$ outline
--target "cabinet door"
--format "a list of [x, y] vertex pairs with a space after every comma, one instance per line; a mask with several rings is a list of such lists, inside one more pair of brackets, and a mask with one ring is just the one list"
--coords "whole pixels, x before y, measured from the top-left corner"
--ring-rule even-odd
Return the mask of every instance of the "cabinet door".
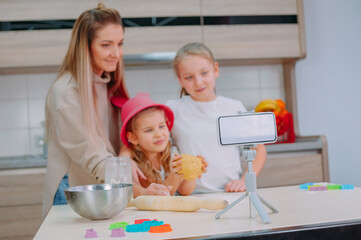
[[[4, 22], [9, 21], [49, 20], [75, 19], [84, 11], [88, 9], [94, 8], [97, 6], [98, 0], [46, 0], [14, 0], [10, 1], [2, 1], [0, 11], [0, 21]], [[200, 16], [200, 0], [184, 0], [180, 1], [172, 0], [136, 0], [102, 0], [106, 7], [117, 9], [123, 18], [150, 17], [184, 16]]]
[[[105, 6], [117, 9], [123, 18], [125, 25], [125, 41], [124, 52], [129, 55], [138, 54], [145, 54], [159, 52], [175, 52], [184, 44], [190, 42], [202, 42], [202, 29], [201, 25], [194, 25], [180, 24], [176, 25], [164, 26], [165, 22], [171, 22], [181, 17], [196, 17], [200, 23], [200, 18], [201, 14], [200, 9], [201, 5], [199, 0], [187, 0], [183, 1], [167, 0], [156, 0], [152, 1], [144, 0], [135, 1], [131, 0], [104, 0]], [[44, 29], [38, 30], [0, 31], [0, 68], [13, 68], [22, 67], [26, 68], [45, 67], [55, 67], [60, 65], [66, 53], [71, 35], [71, 29]], [[94, 8], [98, 2], [94, 0], [80, 0], [76, 1], [65, 0], [61, 2], [52, 0], [47, 1], [39, 0], [30, 1], [18, 0], [8, 2], [4, 3], [0, 9], [0, 21], [6, 22], [17, 21], [48, 21], [51, 27], [50, 23], [56, 20], [74, 20], [86, 9]], [[147, 24], [151, 23], [150, 26], [142, 26], [142, 18]]]
[[[235, 59], [247, 60], [252, 59], [270, 59], [299, 58], [304, 56], [301, 41], [305, 41], [302, 37], [303, 16], [302, 5], [302, 1], [294, 0], [277, 0], [273, 1], [261, 0], [202, 0], [202, 15], [204, 18], [204, 41], [214, 52], [215, 57], [220, 60]], [[207, 17], [219, 18], [218, 22], [214, 20], [217, 23], [207, 24]]]
[[202, 32], [200, 26], [161, 26], [157, 27], [134, 27], [126, 29], [125, 33], [125, 37], [124, 54], [145, 54], [157, 52], [175, 52], [182, 46], [186, 43], [191, 42], [198, 42], [202, 41]]
[[[217, 60], [244, 60], [249, 63], [253, 61], [276, 61], [281, 62], [285, 59], [297, 59], [305, 56], [305, 47], [302, 0], [276, 0], [272, 1], [264, 0], [188, 0], [181, 1], [169, 0], [141, 0], [137, 1], [129, 0], [104, 0], [105, 5], [118, 10], [123, 18], [124, 22], [128, 22], [125, 33], [125, 54], [143, 54], [161, 52], [175, 52], [183, 45], [190, 42], [203, 42], [211, 48]], [[60, 65], [67, 51], [71, 31], [67, 29], [46, 29], [42, 30], [22, 31], [0, 31], [0, 68], [18, 68], [55, 67]], [[69, 0], [59, 1], [51, 0], [47, 1], [39, 0], [28, 1], [24, 0], [5, 1], [0, 10], [0, 22], [37, 21], [46, 21], [50, 23], [56, 20], [75, 20], [84, 10], [96, 7], [97, 1], [93, 0]], [[282, 20], [278, 23], [273, 22], [275, 18], [288, 19], [292, 20]], [[249, 18], [256, 18], [256, 22], [247, 23]], [[144, 19], [148, 24], [141, 24], [139, 19]], [[239, 22], [239, 17], [247, 19]]]
[[[44, 30], [22, 31], [16, 31], [0, 32], [0, 68], [29, 67], [44, 67], [59, 66], [65, 56], [71, 35], [71, 29], [64, 29], [60, 30]], [[124, 38], [124, 54], [130, 55], [137, 54], [145, 54], [157, 52], [175, 52], [186, 43], [191, 42], [198, 42], [202, 41], [202, 33], [201, 26], [161, 26], [157, 27], [136, 27], [126, 28]]]
[[28, 169], [1, 170], [0, 171], [0, 207], [12, 206], [17, 205], [22, 205], [41, 204], [42, 202], [44, 183], [46, 168], [30, 168]]
[[264, 24], [259, 25], [228, 25], [206, 26], [203, 27], [204, 37], [204, 42], [213, 52], [216, 58], [220, 60], [235, 59], [272, 59], [293, 58], [297, 58], [301, 55], [300, 51], [298, 25], [294, 24], [274, 24], [270, 25]]
[[3, 239], [32, 239], [36, 233], [42, 222], [41, 215], [43, 192], [46, 168], [30, 168], [28, 169], [4, 170], [0, 170], [0, 238]]
[[294, 153], [288, 153], [268, 154], [266, 162], [261, 172], [257, 178], [257, 186], [261, 188], [262, 187], [287, 186], [285, 185], [296, 185], [309, 182], [320, 182], [324, 181], [322, 166], [322, 154], [315, 152], [298, 152]]
[[221, 0], [223, 1], [215, 0], [202, 0], [202, 12], [204, 16], [230, 16], [243, 15], [247, 16], [256, 15], [293, 15], [297, 14], [297, 0], [271, 0], [273, 1], [265, 0]]

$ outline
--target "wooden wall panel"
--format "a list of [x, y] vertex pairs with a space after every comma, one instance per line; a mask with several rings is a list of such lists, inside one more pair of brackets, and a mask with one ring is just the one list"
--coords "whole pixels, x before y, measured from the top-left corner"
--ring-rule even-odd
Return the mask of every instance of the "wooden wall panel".
[[221, 16], [244, 15], [297, 15], [297, 7], [296, 0], [271, 0], [273, 1], [265, 0], [209, 0], [202, 0], [202, 14], [205, 16]]
[[289, 61], [283, 64], [284, 88], [285, 90], [285, 96], [286, 108], [289, 112], [293, 114], [294, 130], [294, 132], [297, 137], [300, 136], [299, 126], [298, 119], [299, 119], [298, 114], [297, 94], [296, 87], [295, 70], [295, 66], [296, 62], [294, 61]]
[[300, 55], [299, 36], [297, 24], [273, 24], [271, 25], [230, 25], [208, 26], [204, 26], [204, 42], [213, 52], [217, 59], [251, 59], [284, 58], [298, 58]]
[[[12, 0], [10, 1], [1, 1], [0, 6], [0, 21], [13, 21], [36, 20], [50, 20], [75, 19], [84, 11], [96, 7], [98, 0], [32, 0]], [[131, 0], [103, 0], [106, 6], [117, 9], [123, 17], [131, 18], [132, 17], [151, 17], [155, 16], [159, 17], [166, 16], [185, 16], [200, 15], [200, 0], [184, 0], [180, 1], [174, 0], [139, 0], [135, 1]]]
[[306, 42], [304, 18], [304, 14], [303, 1], [301, 0], [297, 0], [297, 14], [299, 33], [300, 51], [301, 54], [300, 55], [301, 58], [305, 58], [306, 56]]

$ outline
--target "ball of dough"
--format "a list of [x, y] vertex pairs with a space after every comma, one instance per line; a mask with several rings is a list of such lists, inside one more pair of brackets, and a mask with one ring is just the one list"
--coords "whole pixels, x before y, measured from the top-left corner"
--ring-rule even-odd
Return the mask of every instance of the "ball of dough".
[[181, 157], [182, 165], [182, 170], [178, 172], [181, 174], [183, 174], [185, 180], [193, 180], [203, 173], [202, 168], [203, 164], [201, 159], [195, 156], [187, 154], [181, 154], [182, 158]]

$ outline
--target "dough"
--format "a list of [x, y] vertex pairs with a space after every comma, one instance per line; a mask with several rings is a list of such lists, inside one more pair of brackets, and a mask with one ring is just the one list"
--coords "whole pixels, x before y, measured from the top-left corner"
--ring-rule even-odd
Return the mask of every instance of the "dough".
[[184, 179], [187, 180], [193, 180], [203, 173], [202, 168], [203, 164], [200, 158], [197, 157], [192, 155], [186, 154], [181, 154], [182, 158], [181, 157], [182, 165], [182, 169], [179, 173], [184, 175]]

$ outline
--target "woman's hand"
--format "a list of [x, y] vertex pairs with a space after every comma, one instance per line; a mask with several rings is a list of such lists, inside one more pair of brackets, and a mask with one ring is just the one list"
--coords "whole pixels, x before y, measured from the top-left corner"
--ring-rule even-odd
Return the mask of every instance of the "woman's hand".
[[161, 184], [151, 183], [148, 187], [144, 189], [141, 195], [155, 195], [166, 196], [170, 196], [170, 191], [172, 188], [172, 186], [165, 186]]
[[225, 188], [226, 192], [242, 192], [246, 191], [245, 181], [242, 177], [242, 179], [236, 180], [232, 180], [226, 184]]
[[132, 172], [132, 178], [133, 182], [135, 182], [139, 184], [140, 184], [139, 177], [143, 179], [143, 180], [147, 180], [147, 179], [143, 173], [139, 168], [135, 161], [133, 161], [132, 159], [130, 160], [132, 167], [131, 166]]
[[131, 159], [132, 155], [130, 148], [129, 148], [124, 145], [120, 148], [119, 156], [125, 156], [130, 158], [131, 165], [132, 177], [133, 182], [140, 184], [139, 178], [145, 180], [147, 179], [143, 173], [139, 168], [135, 161], [134, 161]]

